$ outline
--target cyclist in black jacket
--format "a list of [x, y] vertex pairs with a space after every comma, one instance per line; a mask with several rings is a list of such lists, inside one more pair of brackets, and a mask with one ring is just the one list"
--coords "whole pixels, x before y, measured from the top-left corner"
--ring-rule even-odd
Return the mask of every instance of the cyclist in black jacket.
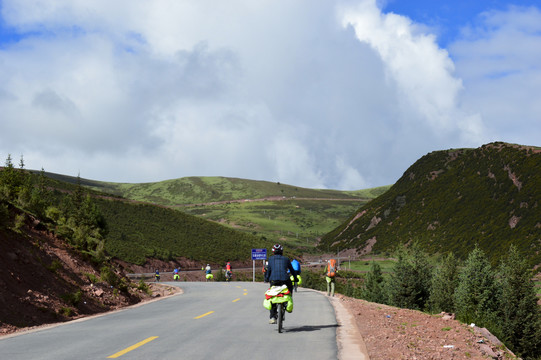
[[[274, 255], [269, 258], [267, 271], [265, 273], [265, 282], [270, 282], [270, 286], [277, 286], [286, 285], [292, 296], [293, 284], [288, 273], [288, 269], [295, 279], [297, 279], [297, 273], [292, 266], [290, 261], [287, 257], [283, 256], [283, 247], [277, 243], [272, 249]], [[269, 323], [276, 323], [277, 313], [276, 305], [274, 303], [270, 311], [270, 319]]]

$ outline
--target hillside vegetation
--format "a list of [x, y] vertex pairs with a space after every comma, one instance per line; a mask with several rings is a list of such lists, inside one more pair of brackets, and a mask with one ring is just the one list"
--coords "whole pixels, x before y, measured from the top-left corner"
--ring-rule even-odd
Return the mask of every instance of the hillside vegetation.
[[386, 187], [377, 188], [368, 190], [350, 191], [343, 191], [320, 189], [308, 189], [285, 184], [262, 181], [223, 177], [186, 177], [177, 179], [148, 183], [112, 183], [87, 180], [83, 182], [83, 185], [95, 190], [120, 196], [127, 199], [157, 204], [167, 206], [188, 205], [251, 199], [278, 198], [345, 199], [374, 198], [385, 191]]
[[491, 143], [476, 149], [454, 149], [429, 153], [415, 162], [389, 190], [354, 213], [349, 219], [322, 238], [320, 249], [355, 249], [358, 253], [369, 252], [389, 254], [399, 245], [415, 241], [429, 253], [444, 253], [450, 251], [463, 260], [477, 245], [487, 253], [493, 263], [497, 262], [508, 250], [513, 243], [521, 253], [527, 254], [532, 265], [541, 264], [541, 149], [503, 143]]
[[174, 210], [149, 204], [137, 204], [116, 200], [97, 199], [96, 202], [108, 226], [105, 245], [106, 250], [109, 255], [133, 264], [143, 265], [148, 257], [164, 260], [171, 260], [182, 257], [187, 259], [207, 262], [222, 263], [228, 260], [235, 261], [245, 261], [250, 259], [252, 248], [264, 248], [272, 246], [270, 242], [260, 237], [234, 230], [206, 220]]
[[[279, 183], [222, 177], [189, 177], [150, 183], [131, 184], [123, 183], [109, 183], [92, 180], [80, 179], [82, 185], [97, 194], [109, 193], [115, 197], [143, 203], [163, 206], [218, 223], [229, 228], [273, 242], [280, 242], [299, 251], [312, 252], [320, 237], [340, 224], [360, 207], [386, 191], [389, 186], [353, 191], [345, 191], [303, 188]], [[161, 258], [169, 258], [170, 253], [179, 253], [177, 244], [172, 247], [178, 250], [157, 250], [157, 241], [150, 241], [154, 244], [145, 246], [144, 254], [156, 254]], [[66, 184], [76, 184], [77, 178], [62, 175], [45, 173], [51, 178]], [[108, 243], [109, 251], [128, 247], [119, 243], [120, 234], [113, 234], [115, 244]], [[181, 253], [189, 255], [192, 251], [186, 250]], [[174, 217], [182, 216], [177, 214], [169, 213]], [[165, 217], [153, 221], [161, 222]], [[145, 238], [153, 237], [151, 232]], [[171, 234], [176, 230], [170, 228]], [[108, 216], [108, 210], [103, 212]], [[114, 222], [118, 220], [108, 219]]]

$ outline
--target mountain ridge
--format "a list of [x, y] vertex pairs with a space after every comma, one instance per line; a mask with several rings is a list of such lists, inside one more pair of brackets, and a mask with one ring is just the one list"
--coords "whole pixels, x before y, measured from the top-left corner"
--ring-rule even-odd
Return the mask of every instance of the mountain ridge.
[[541, 263], [541, 148], [496, 142], [473, 149], [451, 149], [432, 152], [422, 157], [406, 170], [401, 178], [385, 193], [363, 206], [345, 222], [321, 238], [320, 249], [354, 249], [359, 254], [372, 252], [390, 254], [397, 245], [416, 241], [430, 253], [444, 253], [450, 251], [463, 258], [478, 244], [496, 262], [514, 243], [536, 266]]

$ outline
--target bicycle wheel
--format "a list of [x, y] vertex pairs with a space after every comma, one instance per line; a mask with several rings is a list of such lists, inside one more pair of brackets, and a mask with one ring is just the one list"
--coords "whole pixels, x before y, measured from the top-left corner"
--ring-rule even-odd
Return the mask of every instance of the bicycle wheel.
[[284, 308], [283, 303], [278, 303], [277, 305], [278, 323], [278, 332], [280, 333], [282, 332], [283, 318], [283, 314]]

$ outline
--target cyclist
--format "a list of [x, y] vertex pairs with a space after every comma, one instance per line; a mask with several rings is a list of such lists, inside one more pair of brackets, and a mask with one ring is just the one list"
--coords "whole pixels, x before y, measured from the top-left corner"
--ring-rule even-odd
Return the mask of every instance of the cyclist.
[[[288, 270], [296, 279], [297, 273], [292, 266], [290, 261], [287, 257], [283, 256], [283, 248], [281, 244], [277, 244], [272, 247], [273, 255], [269, 258], [267, 270], [265, 273], [265, 282], [269, 282], [271, 286], [277, 286], [286, 285], [290, 293], [292, 294], [293, 286], [292, 282], [288, 273]], [[273, 304], [270, 310], [270, 317], [269, 324], [276, 324], [278, 315], [277, 313], [276, 304]]]
[[228, 261], [227, 260], [226, 267], [226, 271], [225, 276], [226, 274], [226, 280], [229, 281], [231, 280], [232, 274], [232, 270], [231, 263]]
[[206, 276], [205, 274], [206, 281], [214, 279], [213, 278], [212, 271], [210, 265], [211, 264], [207, 264], [206, 269], [205, 267], [205, 272]]
[[160, 281], [160, 274], [158, 269], [156, 269], [155, 272], [155, 281], [158, 282]]
[[[294, 287], [295, 293], [297, 290], [297, 285], [300, 285], [301, 280], [300, 277], [301, 273], [301, 269], [299, 261], [297, 259], [293, 259], [291, 262], [291, 264], [293, 268], [297, 273], [297, 280], [299, 281], [294, 281], [294, 279], [291, 280], [294, 282]], [[291, 276], [292, 278], [294, 277], [292, 276]]]

